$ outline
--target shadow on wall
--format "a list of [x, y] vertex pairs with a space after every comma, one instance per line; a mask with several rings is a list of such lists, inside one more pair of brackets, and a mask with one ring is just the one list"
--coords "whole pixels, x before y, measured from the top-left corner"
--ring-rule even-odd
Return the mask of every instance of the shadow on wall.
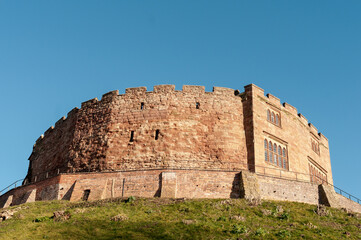
[[73, 184], [65, 194], [62, 199], [63, 200], [70, 200], [72, 194], [75, 186], [75, 181]]
[[159, 186], [155, 194], [154, 193], [154, 197], [161, 197], [162, 182], [162, 176], [163, 175], [159, 174], [159, 182], [158, 186]]
[[240, 173], [236, 173], [238, 174], [235, 174], [232, 184], [232, 189], [231, 191], [230, 198], [240, 198]]

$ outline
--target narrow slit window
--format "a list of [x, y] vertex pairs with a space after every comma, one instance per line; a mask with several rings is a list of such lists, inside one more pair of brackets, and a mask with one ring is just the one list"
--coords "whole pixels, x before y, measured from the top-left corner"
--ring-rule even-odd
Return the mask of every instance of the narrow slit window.
[[200, 107], [200, 103], [198, 102], [196, 102], [196, 109], [199, 109]]
[[130, 139], [129, 142], [134, 142], [134, 131], [131, 131]]
[[155, 140], [158, 140], [159, 139], [159, 135], [160, 131], [158, 128], [155, 133]]
[[275, 114], [272, 112], [271, 118], [271, 122], [274, 123], [275, 121]]
[[140, 109], [143, 110], [144, 108], [144, 102], [141, 102], [141, 106]]
[[271, 117], [270, 110], [267, 110], [267, 120], [270, 121], [271, 121]]
[[276, 114], [276, 123], [275, 121], [276, 125], [279, 125], [279, 116], [280, 115]]

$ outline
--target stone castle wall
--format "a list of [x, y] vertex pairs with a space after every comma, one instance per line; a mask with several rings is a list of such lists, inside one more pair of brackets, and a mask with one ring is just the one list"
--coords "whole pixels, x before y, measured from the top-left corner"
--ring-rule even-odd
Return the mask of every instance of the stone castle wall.
[[[286, 147], [288, 162], [287, 170], [290, 172], [299, 172], [298, 177], [306, 181], [310, 179], [309, 163], [326, 176], [327, 182], [332, 184], [333, 182], [329, 150], [328, 139], [315, 128], [303, 115], [298, 113], [296, 108], [286, 103], [281, 104], [278, 98], [270, 94], [264, 95], [264, 90], [254, 85], [245, 86], [245, 96], [252, 101], [253, 117], [252, 115], [254, 146], [254, 164], [257, 165], [256, 172], [263, 172], [264, 170], [261, 166], [268, 168], [275, 168], [275, 174], [279, 168], [265, 161], [264, 139], [270, 140], [274, 143], [281, 144]], [[279, 126], [267, 120], [267, 110], [280, 115]], [[318, 142], [319, 150], [317, 154], [312, 148], [312, 141]]]
[[95, 99], [82, 103], [81, 109], [74, 109], [67, 119], [61, 119], [54, 129], [50, 129], [38, 140], [30, 157], [29, 182], [39, 181], [59, 172], [107, 171], [166, 167], [183, 168], [229, 168], [233, 165], [238, 168], [245, 168], [247, 163], [246, 135], [243, 123], [243, 110], [242, 99], [234, 94], [234, 90], [225, 88], [215, 87], [213, 92], [205, 92], [204, 87], [192, 86], [184, 86], [182, 91], [176, 91], [173, 85], [154, 86], [154, 92], [147, 92], [145, 87], [127, 89], [125, 94], [121, 95], [116, 91], [105, 94], [100, 102]]
[[[269, 94], [265, 96], [262, 89], [252, 84], [245, 87], [244, 93], [226, 88], [214, 87], [213, 92], [206, 92], [203, 86], [183, 86], [182, 91], [176, 91], [174, 85], [158, 85], [150, 92], [144, 87], [126, 89], [125, 94], [119, 95], [119, 91], [113, 91], [103, 95], [101, 100], [93, 99], [82, 103], [80, 109], [75, 108], [48, 130], [37, 140], [31, 155], [28, 173], [23, 186], [9, 191], [0, 197], [0, 207], [40, 200], [60, 199], [74, 201], [83, 199], [92, 200], [119, 197], [139, 196], [143, 197], [202, 198], [256, 198], [304, 202], [312, 204], [325, 203], [336, 206], [348, 204], [352, 209], [358, 211], [359, 204], [352, 203], [320, 184], [319, 179], [332, 185], [332, 176], [328, 144], [328, 140], [292, 106], [286, 103], [281, 105], [279, 99]], [[287, 153], [287, 166], [280, 165], [265, 159], [264, 139], [283, 147]], [[267, 111], [277, 114], [278, 122], [270, 121]], [[319, 172], [311, 172], [311, 166]], [[320, 189], [326, 189], [324, 194]]]

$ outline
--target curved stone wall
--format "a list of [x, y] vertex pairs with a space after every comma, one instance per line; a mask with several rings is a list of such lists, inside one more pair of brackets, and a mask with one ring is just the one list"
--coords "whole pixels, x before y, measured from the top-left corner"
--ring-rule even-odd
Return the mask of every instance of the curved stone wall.
[[286, 103], [282, 104], [278, 98], [270, 94], [265, 97], [263, 89], [252, 84], [246, 86], [243, 93], [226, 88], [214, 87], [213, 92], [206, 92], [203, 86], [183, 86], [182, 91], [176, 91], [174, 85], [158, 85], [150, 92], [144, 87], [126, 89], [125, 94], [119, 95], [119, 91], [113, 91], [103, 95], [101, 100], [93, 99], [82, 103], [80, 109], [75, 108], [48, 130], [37, 140], [31, 155], [28, 174], [22, 186], [11, 190], [0, 196], [0, 208], [27, 202], [56, 199], [75, 201], [134, 196], [148, 197], [227, 198], [255, 198], [296, 201], [314, 204], [320, 203], [335, 207], [341, 206], [360, 212], [360, 205], [338, 195], [334, 192], [328, 141], [296, 108]]
[[213, 92], [206, 92], [203, 86], [184, 86], [182, 91], [176, 91], [174, 85], [155, 86], [153, 92], [147, 92], [145, 87], [126, 89], [125, 94], [121, 95], [116, 91], [105, 94], [100, 101], [93, 99], [83, 103], [80, 109], [74, 109], [66, 118], [60, 119], [55, 128], [51, 128], [35, 144], [33, 154], [29, 157], [30, 162], [29, 173], [27, 178], [29, 182], [35, 182], [63, 172], [88, 172], [166, 168], [173, 169], [229, 169], [233, 168], [240, 169], [246, 168], [247, 160], [246, 137], [244, 121], [242, 100], [240, 96], [235, 96], [234, 90], [226, 88], [214, 87]]

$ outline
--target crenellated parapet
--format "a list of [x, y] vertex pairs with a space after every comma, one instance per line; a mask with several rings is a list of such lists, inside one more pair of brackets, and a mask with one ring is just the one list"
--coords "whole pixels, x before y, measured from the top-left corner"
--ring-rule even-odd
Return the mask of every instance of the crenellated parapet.
[[281, 102], [279, 98], [269, 93], [265, 95], [264, 90], [261, 88], [253, 84], [252, 84], [245, 86], [245, 92], [251, 92], [255, 94], [256, 96], [260, 97], [276, 108], [286, 112], [290, 115], [299, 120], [304, 126], [308, 128], [311, 133], [318, 137], [322, 140], [327, 142], [328, 141], [326, 137], [318, 131], [316, 127], [310, 122], [307, 119], [302, 113], [298, 113], [297, 108], [285, 102], [281, 104]]
[[123, 95], [116, 90], [103, 94], [100, 100], [94, 98], [81, 103], [81, 107], [72, 109], [66, 116], [61, 118], [37, 139], [30, 157], [28, 173], [21, 187], [14, 189], [0, 197], [0, 207], [30, 201], [60, 199], [74, 201], [82, 199], [87, 200], [132, 196], [155, 197], [224, 198], [253, 197], [278, 200], [290, 200], [318, 204], [318, 183], [333, 183], [327, 138], [311, 123], [293, 106], [287, 103], [281, 104], [280, 99], [270, 93], [265, 96], [263, 89], [253, 84], [244, 87], [245, 92], [223, 87], [213, 87], [212, 92], [206, 92], [204, 86], [183, 85], [182, 90], [176, 90], [175, 85], [156, 85], [151, 92], [145, 87], [127, 88]]
[[[94, 98], [81, 103], [81, 107], [72, 109], [66, 116], [61, 118], [41, 135], [36, 141], [33, 152], [29, 158], [32, 165], [28, 175], [29, 182], [36, 181], [49, 177], [54, 173], [91, 171], [95, 172], [142, 168], [147, 167], [154, 168], [168, 166], [177, 167], [178, 162], [189, 161], [190, 166], [199, 167], [202, 162], [213, 162], [209, 168], [223, 166], [228, 162], [239, 163], [240, 165], [253, 164], [254, 152], [253, 138], [255, 138], [255, 126], [253, 112], [258, 116], [266, 113], [262, 109], [260, 113], [250, 99], [260, 99], [283, 115], [282, 120], [282, 128], [278, 128], [273, 125], [269, 125], [270, 129], [262, 130], [282, 142], [292, 142], [286, 137], [293, 134], [288, 132], [286, 117], [292, 117], [325, 146], [328, 146], [327, 139], [294, 107], [287, 103], [281, 104], [280, 99], [271, 94], [264, 95], [264, 90], [253, 84], [245, 86], [245, 92], [241, 93], [237, 90], [223, 87], [213, 87], [212, 92], [206, 92], [204, 86], [183, 85], [182, 90], [176, 90], [174, 85], [155, 85], [152, 91], [147, 91], [146, 87], [127, 88], [124, 94], [119, 94], [118, 90], [111, 91], [102, 95], [101, 99]], [[265, 117], [261, 117], [261, 121], [267, 122]]]

